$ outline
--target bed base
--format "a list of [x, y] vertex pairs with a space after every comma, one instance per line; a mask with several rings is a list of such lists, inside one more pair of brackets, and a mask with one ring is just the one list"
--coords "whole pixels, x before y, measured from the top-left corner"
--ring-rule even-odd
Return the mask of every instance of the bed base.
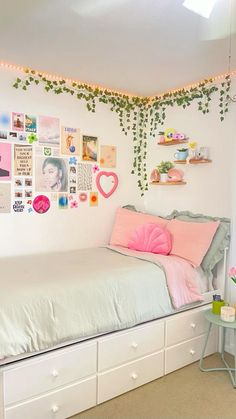
[[[217, 289], [204, 295], [204, 303], [187, 310], [175, 313], [166, 317], [148, 322], [129, 329], [97, 337], [45, 353], [8, 364], [0, 366], [0, 419], [65, 419], [154, 380], [200, 359], [207, 330], [207, 323], [203, 312], [211, 307], [212, 295], [216, 293], [224, 295], [225, 287], [227, 251], [225, 251], [224, 263], [219, 266], [217, 272]], [[205, 353], [205, 357], [218, 351], [219, 342], [217, 329], [213, 329]]]
[[[203, 312], [211, 306], [205, 302], [205, 304], [195, 308], [137, 326], [127, 330], [112, 333], [44, 354], [12, 363], [0, 368], [0, 419], [50, 419], [55, 418], [64, 419], [69, 417], [160, 377], [200, 359], [207, 328]], [[214, 331], [208, 344], [206, 355], [216, 352], [218, 348], [218, 341], [217, 330]]]

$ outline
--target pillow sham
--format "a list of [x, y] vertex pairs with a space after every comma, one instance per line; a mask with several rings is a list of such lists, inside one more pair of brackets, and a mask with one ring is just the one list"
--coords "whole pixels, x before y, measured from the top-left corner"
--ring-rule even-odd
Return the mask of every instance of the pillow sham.
[[128, 245], [132, 232], [139, 226], [146, 223], [154, 223], [158, 225], [163, 227], [167, 224], [167, 220], [160, 217], [147, 214], [139, 212], [131, 211], [127, 209], [122, 208], [118, 208], [116, 215], [111, 237], [110, 241], [110, 245], [128, 247]]
[[169, 215], [172, 219], [174, 218], [180, 220], [188, 222], [192, 222], [201, 223], [212, 221], [220, 221], [220, 224], [214, 236], [211, 244], [207, 252], [202, 261], [201, 266], [205, 274], [209, 276], [217, 263], [224, 258], [224, 248], [229, 247], [230, 241], [230, 219], [223, 217], [215, 217], [196, 213], [196, 214], [189, 211], [179, 211], [175, 210]]
[[157, 254], [168, 255], [171, 250], [171, 246], [172, 242], [170, 232], [165, 228], [161, 227], [154, 223], [146, 223], [136, 228], [133, 232], [130, 239], [128, 244], [128, 248], [139, 251], [144, 252], [149, 252]]
[[215, 221], [206, 223], [198, 223], [181, 221], [176, 219], [173, 219], [168, 223], [167, 228], [172, 236], [172, 248], [170, 254], [178, 256], [189, 261], [194, 267], [199, 267], [206, 253], [209, 248], [215, 233], [220, 223], [219, 221]]

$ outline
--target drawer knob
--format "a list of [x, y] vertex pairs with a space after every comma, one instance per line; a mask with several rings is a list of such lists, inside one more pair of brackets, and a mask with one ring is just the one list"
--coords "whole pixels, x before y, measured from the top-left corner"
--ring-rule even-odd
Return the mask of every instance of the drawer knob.
[[138, 345], [136, 342], [133, 342], [131, 346], [132, 346], [133, 349], [135, 349], [139, 346]]
[[56, 378], [57, 376], [58, 378], [59, 373], [55, 368], [53, 371], [52, 369], [51, 375]]
[[59, 407], [57, 405], [53, 405], [51, 409], [51, 410], [53, 413], [57, 413], [59, 411]]
[[196, 328], [196, 324], [195, 323], [191, 323], [191, 328], [194, 329]]
[[134, 381], [135, 380], [139, 377], [138, 376], [135, 372], [131, 374], [131, 377]]
[[190, 353], [192, 356], [194, 355], [196, 351], [192, 349], [191, 348]]

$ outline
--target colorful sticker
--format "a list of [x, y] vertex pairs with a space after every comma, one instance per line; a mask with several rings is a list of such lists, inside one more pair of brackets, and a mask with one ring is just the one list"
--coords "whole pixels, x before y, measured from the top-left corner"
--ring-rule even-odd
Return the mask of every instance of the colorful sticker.
[[19, 200], [16, 200], [13, 205], [13, 208], [14, 212], [20, 213], [24, 212], [25, 206], [22, 200], [18, 201]]
[[71, 200], [70, 203], [70, 208], [73, 209], [78, 208], [78, 204], [77, 200]]
[[49, 210], [50, 206], [50, 201], [48, 197], [44, 195], [39, 195], [35, 197], [33, 201], [33, 208], [36, 212], [41, 214], [45, 213]]
[[52, 149], [49, 147], [44, 147], [43, 150], [45, 156], [50, 157], [52, 154]]
[[36, 134], [34, 133], [32, 133], [28, 135], [27, 139], [29, 144], [33, 144], [33, 143], [38, 141], [38, 138]]
[[83, 192], [79, 194], [79, 200], [82, 202], [86, 202], [88, 198], [87, 193], [85, 192]]

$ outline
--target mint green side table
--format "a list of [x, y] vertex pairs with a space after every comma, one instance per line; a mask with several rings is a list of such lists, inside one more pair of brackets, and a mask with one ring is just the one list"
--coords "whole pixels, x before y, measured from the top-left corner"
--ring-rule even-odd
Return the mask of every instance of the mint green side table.
[[[234, 388], [236, 388], [236, 321], [232, 322], [226, 322], [221, 320], [220, 315], [213, 314], [211, 310], [207, 310], [205, 313], [205, 317], [209, 323], [208, 331], [206, 336], [204, 345], [202, 353], [200, 360], [199, 365], [200, 370], [204, 372], [219, 371], [228, 371]], [[203, 368], [203, 359], [211, 329], [213, 324], [218, 326], [222, 328], [222, 339], [221, 350], [220, 355], [225, 367], [221, 368]], [[226, 361], [224, 357], [225, 347], [225, 336], [227, 327], [234, 330], [234, 368], [231, 368]]]

